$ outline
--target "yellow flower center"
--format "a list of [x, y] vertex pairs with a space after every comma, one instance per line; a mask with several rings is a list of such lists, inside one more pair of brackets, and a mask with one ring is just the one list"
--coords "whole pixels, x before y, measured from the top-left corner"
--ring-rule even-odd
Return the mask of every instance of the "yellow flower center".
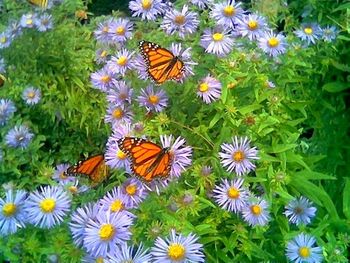
[[252, 205], [250, 208], [252, 213], [256, 216], [260, 215], [262, 212], [262, 208], [258, 205]]
[[223, 11], [224, 11], [224, 15], [228, 17], [230, 17], [234, 15], [235, 14], [235, 10], [234, 6], [230, 5], [229, 5], [225, 7]]
[[26, 22], [27, 25], [32, 25], [33, 24], [33, 20], [31, 19], [27, 19]]
[[107, 52], [106, 50], [103, 50], [100, 55], [102, 58], [106, 57], [108, 53]]
[[35, 97], [35, 93], [32, 91], [30, 92], [29, 92], [27, 96], [29, 97], [27, 98], [33, 99]]
[[110, 224], [105, 224], [103, 225], [102, 225], [99, 231], [99, 235], [101, 240], [107, 241], [111, 239], [112, 239], [115, 234], [115, 228]]
[[54, 211], [56, 204], [55, 200], [51, 198], [47, 198], [40, 202], [40, 207], [42, 211], [42, 212], [46, 213], [50, 213]]
[[111, 77], [107, 75], [101, 77], [101, 81], [104, 83], [108, 83], [111, 79]]
[[183, 15], [179, 15], [177, 16], [176, 16], [174, 20], [176, 24], [181, 25], [183, 25], [184, 24], [186, 20], [185, 21], [185, 16]]
[[233, 160], [237, 162], [242, 162], [245, 158], [245, 156], [244, 152], [243, 152], [239, 150], [235, 152], [232, 154], [232, 156]]
[[306, 247], [300, 247], [298, 251], [299, 256], [303, 258], [307, 258], [309, 257], [311, 253], [310, 252], [310, 248]]
[[99, 258], [96, 258], [95, 262], [98, 263], [104, 263], [104, 259], [101, 257], [97, 257]]
[[75, 186], [71, 186], [67, 189], [73, 194], [77, 194], [78, 192], [78, 188]]
[[228, 189], [227, 193], [228, 197], [230, 197], [232, 199], [238, 199], [240, 196], [240, 192], [237, 188], [233, 187], [232, 187]]
[[250, 20], [248, 23], [248, 28], [251, 30], [256, 30], [258, 27], [258, 22], [254, 20]]
[[223, 39], [224, 35], [221, 33], [214, 33], [212, 36], [213, 40], [216, 41], [221, 41]]
[[117, 63], [118, 65], [123, 66], [127, 63], [128, 59], [126, 56], [120, 56], [122, 57], [118, 58]]
[[126, 194], [133, 195], [135, 194], [137, 190], [137, 186], [134, 184], [128, 184], [130, 185], [126, 186], [125, 191], [128, 193]]
[[184, 246], [180, 244], [174, 243], [172, 244], [170, 244], [168, 248], [168, 255], [170, 259], [174, 260], [179, 261], [183, 259], [184, 259], [185, 253], [186, 251]]
[[268, 45], [271, 47], [275, 47], [279, 45], [279, 40], [277, 38], [273, 37], [268, 40]]
[[148, 101], [152, 104], [157, 104], [159, 101], [159, 97], [156, 95], [151, 95], [148, 97]]
[[3, 37], [0, 38], [0, 42], [2, 43], [6, 43], [7, 39], [4, 35]]
[[4, 204], [4, 205], [2, 209], [2, 213], [3, 211], [4, 216], [9, 217], [16, 213], [16, 209], [17, 209], [16, 205], [13, 203], [8, 203]]
[[116, 119], [121, 119], [123, 117], [124, 113], [122, 109], [120, 108], [118, 108], [114, 110], [112, 114], [112, 116]]
[[198, 89], [199, 89], [200, 92], [204, 92], [203, 93], [208, 91], [209, 87], [208, 83], [204, 82], [200, 84]]
[[117, 158], [121, 160], [124, 160], [127, 156], [123, 151], [119, 150], [117, 152]]
[[124, 207], [123, 202], [119, 199], [115, 199], [117, 200], [114, 200], [112, 204], [110, 206], [111, 211], [113, 212], [117, 212], [123, 209]]
[[294, 210], [294, 211], [296, 214], [300, 214], [303, 213], [303, 209], [300, 207], [296, 207]]
[[305, 26], [304, 31], [307, 35], [311, 35], [313, 33], [313, 29], [310, 27], [306, 27]]
[[120, 35], [124, 35], [125, 31], [125, 27], [121, 26], [119, 26], [118, 28], [117, 26], [116, 33], [116, 34]]
[[42, 25], [48, 25], [49, 24], [49, 20], [48, 19], [44, 19], [41, 21]]
[[143, 9], [148, 10], [152, 7], [152, 1], [150, 0], [143, 0], [141, 1], [142, 7]]
[[102, 30], [102, 32], [107, 33], [108, 33], [109, 29], [107, 26], [104, 26]]
[[60, 172], [59, 178], [62, 179], [66, 179], [67, 177], [63, 171], [61, 174]]

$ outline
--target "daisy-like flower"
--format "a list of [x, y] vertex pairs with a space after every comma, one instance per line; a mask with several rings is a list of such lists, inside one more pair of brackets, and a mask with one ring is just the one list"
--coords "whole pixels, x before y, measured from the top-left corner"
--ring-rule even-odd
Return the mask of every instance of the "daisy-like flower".
[[111, 190], [111, 191], [107, 192], [103, 198], [99, 200], [99, 206], [100, 204], [102, 210], [105, 211], [109, 210], [112, 213], [118, 213], [122, 212], [129, 216], [133, 218], [136, 217], [131, 213], [126, 210], [134, 208], [132, 203], [128, 202], [128, 197], [123, 192], [121, 187], [116, 187]]
[[39, 32], [43, 32], [53, 28], [53, 25], [52, 16], [48, 14], [43, 14], [39, 16], [41, 17], [36, 17], [34, 21], [34, 23]]
[[90, 187], [86, 185], [80, 183], [79, 178], [76, 178], [76, 177], [71, 181], [61, 181], [60, 184], [70, 195], [76, 195], [87, 191], [90, 190]]
[[208, 7], [212, 2], [212, 0], [190, 0], [190, 2], [194, 5], [195, 5], [200, 9], [204, 9]]
[[105, 257], [109, 253], [118, 249], [118, 246], [131, 238], [131, 233], [129, 229], [132, 224], [132, 218], [123, 213], [111, 213], [109, 210], [104, 213], [101, 212], [97, 213], [95, 220], [90, 220], [86, 226], [84, 242], [83, 244], [88, 253], [94, 256], [101, 256]]
[[141, 89], [141, 94], [142, 95], [138, 96], [138, 101], [141, 106], [146, 107], [147, 111], [150, 112], [150, 111], [161, 112], [167, 105], [168, 98], [167, 97], [165, 91], [159, 88], [155, 91], [152, 85], [149, 86], [145, 88], [147, 89]]
[[227, 171], [231, 172], [235, 171], [238, 176], [248, 173], [255, 169], [255, 165], [250, 161], [260, 159], [257, 155], [258, 151], [257, 151], [256, 147], [250, 148], [250, 142], [247, 137], [243, 137], [239, 138], [236, 136], [232, 138], [232, 144], [225, 143], [221, 145], [222, 152], [219, 153], [221, 160], [222, 165], [226, 168]]
[[32, 87], [28, 87], [23, 91], [22, 95], [22, 99], [26, 102], [25, 103], [29, 105], [33, 105], [38, 104], [41, 98], [41, 92], [39, 89]]
[[144, 58], [139, 54], [134, 58], [133, 63], [134, 69], [136, 70], [138, 74], [137, 74], [139, 79], [143, 80], [147, 80], [149, 77], [149, 75], [147, 69], [148, 68]]
[[130, 1], [129, 4], [129, 8], [132, 12], [132, 16], [136, 16], [141, 17], [142, 20], [155, 20], [157, 16], [162, 14], [164, 11], [165, 7], [161, 0], [136, 0], [134, 1]]
[[243, 179], [237, 179], [228, 181], [227, 179], [223, 179], [220, 185], [217, 185], [213, 191], [213, 196], [215, 200], [219, 205], [222, 208], [235, 213], [241, 212], [246, 205], [249, 194], [247, 190], [243, 186]]
[[132, 57], [134, 53], [135, 52], [131, 52], [126, 49], [123, 49], [119, 51], [113, 56], [111, 58], [107, 63], [107, 67], [109, 71], [110, 72], [114, 74], [119, 74], [123, 76], [125, 76], [126, 71], [129, 70], [133, 69]]
[[124, 81], [118, 81], [115, 83], [115, 87], [108, 90], [107, 93], [107, 101], [114, 104], [119, 105], [126, 103], [131, 103], [132, 96], [133, 92], [133, 89]]
[[294, 32], [302, 41], [306, 41], [308, 45], [312, 43], [313, 44], [315, 44], [317, 40], [321, 37], [322, 31], [320, 27], [317, 23], [304, 23], [300, 26], [302, 27]]
[[98, 71], [91, 74], [91, 81], [93, 86], [98, 89], [105, 92], [109, 89], [115, 86], [116, 82], [116, 80], [114, 77], [113, 73], [112, 73], [105, 67]]
[[219, 25], [233, 29], [235, 28], [235, 26], [241, 18], [244, 13], [244, 11], [241, 7], [240, 8], [241, 4], [240, 2], [236, 2], [233, 0], [227, 0], [223, 2], [215, 4], [214, 5], [210, 14], [211, 16], [217, 23]]
[[120, 139], [124, 137], [132, 137], [134, 134], [132, 126], [130, 122], [124, 122], [126, 123], [121, 123], [117, 126], [113, 127], [113, 132], [109, 139], [107, 143], [107, 147], [108, 146], [112, 144], [116, 144], [118, 141]]
[[10, 34], [12, 39], [14, 39], [19, 36], [23, 33], [22, 28], [19, 21], [15, 20], [10, 22], [8, 27], [7, 29]]
[[22, 28], [33, 28], [35, 26], [34, 22], [37, 16], [36, 14], [30, 13], [26, 13], [28, 14], [23, 14], [20, 20], [20, 24]]
[[86, 226], [89, 220], [95, 220], [99, 208], [97, 204], [92, 203], [88, 203], [82, 207], [78, 207], [73, 213], [71, 217], [71, 222], [69, 223], [69, 227], [72, 234], [73, 241], [78, 247], [82, 247], [85, 234]]
[[251, 41], [254, 40], [258, 39], [263, 33], [267, 26], [267, 24], [266, 20], [263, 16], [256, 14], [247, 14], [249, 15], [244, 15], [241, 20], [238, 21], [237, 31], [244, 37], [248, 37]]
[[259, 197], [250, 197], [247, 202], [246, 206], [243, 207], [242, 211], [242, 215], [244, 219], [249, 225], [254, 226], [258, 225], [263, 226], [267, 224], [270, 219], [269, 210], [269, 206], [267, 202]]
[[312, 263], [317, 263], [322, 262], [323, 257], [322, 254], [322, 248], [317, 246], [314, 246], [316, 242], [316, 239], [312, 236], [307, 234], [301, 233], [292, 240], [288, 242], [286, 250], [286, 254], [289, 260], [296, 263], [305, 263], [303, 262]]
[[112, 22], [109, 28], [109, 38], [114, 42], [118, 42], [123, 43], [125, 42], [132, 37], [133, 24], [129, 19], [123, 18], [118, 18]]
[[287, 44], [286, 40], [284, 35], [280, 34], [275, 34], [272, 30], [270, 31], [266, 31], [263, 35], [262, 34], [258, 40], [259, 41], [258, 45], [264, 52], [273, 57], [278, 56], [276, 55], [282, 54], [286, 52]]
[[107, 114], [105, 116], [105, 123], [111, 123], [113, 127], [120, 124], [121, 123], [126, 122], [130, 122], [132, 119], [133, 115], [129, 106], [125, 105], [126, 104], [120, 105], [116, 104], [112, 103], [113, 104], [109, 104], [109, 106], [107, 110]]
[[120, 149], [119, 149], [118, 145], [113, 137], [112, 137], [111, 141], [113, 141], [113, 144], [108, 141], [106, 150], [105, 157], [106, 164], [110, 167], [114, 169], [118, 169], [119, 168], [124, 169], [128, 171], [130, 171], [130, 162], [126, 154]]
[[137, 207], [137, 205], [143, 201], [147, 196], [147, 192], [142, 182], [136, 178], [128, 178], [122, 185], [122, 189], [123, 193], [127, 196], [128, 207]]
[[290, 222], [297, 225], [304, 224], [306, 225], [310, 223], [312, 218], [314, 217], [317, 210], [316, 208], [312, 206], [312, 202], [308, 200], [308, 199], [304, 197], [300, 197], [299, 199], [292, 199], [286, 207], [286, 211], [284, 213], [289, 219]]
[[52, 179], [59, 183], [62, 182], [68, 182], [66, 181], [72, 182], [74, 179], [74, 177], [70, 176], [66, 176], [65, 173], [67, 170], [71, 165], [66, 163], [62, 163], [64, 164], [58, 164], [56, 167], [54, 172], [52, 176]]
[[48, 186], [44, 187], [40, 187], [40, 191], [36, 190], [30, 194], [25, 204], [25, 209], [27, 213], [28, 217], [27, 218], [29, 223], [33, 224], [42, 228], [51, 228], [56, 225], [61, 223], [64, 219], [64, 218], [70, 210], [70, 203], [71, 201], [66, 191], [62, 187], [54, 186]]
[[6, 124], [9, 119], [13, 116], [13, 114], [16, 110], [16, 108], [14, 104], [11, 100], [7, 99], [0, 99], [0, 126], [2, 126]]
[[207, 53], [211, 53], [216, 55], [220, 57], [226, 56], [227, 54], [231, 52], [234, 43], [233, 36], [231, 33], [229, 33], [228, 29], [224, 29], [221, 27], [217, 27], [214, 29], [205, 29], [202, 36], [201, 37], [200, 45], [204, 48]]
[[99, 23], [97, 28], [94, 32], [94, 35], [97, 41], [98, 41], [101, 43], [109, 44], [111, 41], [110, 33], [112, 26], [113, 21], [114, 23], [114, 19], [107, 19], [107, 20], [100, 23]]
[[191, 53], [191, 48], [189, 48], [183, 49], [181, 43], [172, 43], [170, 47], [170, 51], [172, 52], [174, 56], [178, 57], [184, 64], [184, 67], [182, 77], [179, 81], [181, 82], [190, 75], [194, 75], [193, 70], [193, 66], [199, 64], [192, 60]]
[[173, 136], [161, 135], [160, 138], [163, 148], [169, 148], [169, 151], [172, 157], [172, 161], [170, 175], [173, 177], [179, 177], [183, 171], [185, 171], [190, 164], [191, 166], [192, 160], [191, 161], [192, 154], [192, 148], [188, 146], [184, 146], [186, 142], [186, 140], [181, 137], [180, 136], [176, 138], [175, 142], [173, 142]]
[[110, 56], [108, 48], [101, 48], [96, 51], [96, 53], [95, 60], [97, 64], [101, 64], [106, 63]]
[[200, 262], [205, 262], [203, 251], [203, 246], [197, 242], [198, 238], [197, 236], [191, 233], [187, 236], [183, 236], [182, 234], [176, 234], [175, 230], [172, 229], [171, 232], [170, 237], [166, 238], [165, 240], [159, 237], [156, 240], [154, 246], [151, 250], [151, 253], [153, 257], [154, 263], [193, 262], [199, 263]]
[[339, 31], [335, 26], [331, 26], [327, 25], [326, 27], [322, 29], [322, 39], [326, 42], [331, 42], [336, 39], [339, 32]]
[[26, 215], [24, 210], [24, 206], [27, 195], [26, 191], [21, 190], [13, 191], [12, 189], [8, 189], [5, 196], [5, 199], [0, 198], [0, 235], [7, 235], [15, 233], [18, 229], [25, 227]]
[[12, 41], [11, 34], [9, 32], [5, 31], [5, 32], [0, 33], [0, 49], [6, 48], [9, 47]]
[[199, 24], [198, 15], [195, 13], [188, 10], [188, 6], [184, 5], [181, 12], [174, 9], [172, 10], [167, 11], [162, 22], [161, 27], [168, 35], [172, 35], [176, 32], [179, 32], [178, 33], [181, 38], [185, 38], [186, 35], [191, 34], [195, 32]]
[[149, 249], [144, 249], [142, 243], [139, 245], [137, 249], [133, 246], [128, 246], [127, 243], [123, 243], [120, 247], [120, 249], [112, 252], [108, 257], [110, 263], [122, 263], [126, 262], [139, 263], [150, 263], [151, 261], [151, 255], [147, 253]]
[[80, 262], [87, 263], [100, 263], [109, 262], [107, 256], [103, 257], [104, 256], [94, 256], [87, 254], [82, 258], [82, 261]]
[[216, 100], [218, 100], [221, 95], [221, 90], [222, 86], [220, 82], [216, 79], [212, 77], [211, 77], [209, 73], [205, 78], [203, 78], [198, 86], [197, 93], [198, 96], [201, 97], [204, 102], [208, 104]]
[[5, 143], [9, 146], [15, 148], [20, 148], [24, 149], [27, 148], [32, 139], [34, 135], [34, 134], [30, 132], [29, 128], [23, 125], [19, 125], [17, 126], [16, 126], [10, 130], [8, 132], [5, 137]]

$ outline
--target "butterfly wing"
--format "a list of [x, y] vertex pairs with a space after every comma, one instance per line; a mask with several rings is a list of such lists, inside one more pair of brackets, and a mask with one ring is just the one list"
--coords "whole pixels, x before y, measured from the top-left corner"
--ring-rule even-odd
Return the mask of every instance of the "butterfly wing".
[[158, 145], [143, 139], [130, 137], [126, 137], [118, 141], [118, 145], [121, 150], [127, 154], [131, 160], [131, 169], [136, 176], [145, 181], [149, 182], [158, 177], [167, 177], [170, 172], [171, 163], [172, 159], [170, 154], [167, 149], [164, 149], [159, 146]]
[[157, 84], [162, 84], [167, 80], [174, 79], [178, 81], [183, 76], [184, 64], [179, 58], [173, 55], [173, 53], [166, 49], [161, 47], [154, 43], [146, 41], [141, 41], [139, 45], [141, 53], [147, 65], [148, 69], [148, 73], [150, 77]]
[[6, 78], [6, 77], [1, 74], [0, 75], [0, 87], [1, 87], [5, 84]]
[[28, 2], [34, 5], [38, 6], [42, 8], [47, 8], [48, 4], [48, 1], [50, 0], [28, 0]]
[[104, 156], [105, 155], [101, 154], [99, 155], [93, 156], [83, 161], [81, 161], [77, 164], [68, 168], [66, 174], [69, 176], [84, 175], [89, 177], [91, 181], [92, 181], [97, 184], [101, 182], [107, 177], [108, 173], [108, 168], [106, 164], [105, 163]]

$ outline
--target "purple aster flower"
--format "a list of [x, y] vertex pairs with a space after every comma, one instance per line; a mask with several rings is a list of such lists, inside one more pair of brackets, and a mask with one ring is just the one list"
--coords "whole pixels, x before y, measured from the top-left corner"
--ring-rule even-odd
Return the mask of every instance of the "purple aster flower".
[[20, 24], [22, 28], [33, 28], [35, 26], [34, 22], [37, 16], [36, 14], [30, 13], [26, 13], [28, 14], [23, 14], [20, 20]]
[[69, 223], [69, 227], [72, 234], [73, 241], [78, 247], [82, 247], [84, 238], [85, 236], [86, 227], [89, 220], [95, 220], [99, 207], [97, 204], [92, 203], [88, 203], [82, 207], [78, 207], [73, 213], [71, 217], [71, 222]]
[[48, 14], [43, 14], [39, 16], [41, 17], [36, 17], [34, 21], [34, 24], [38, 30], [38, 31], [43, 32], [53, 28], [53, 25], [52, 16]]
[[142, 21], [143, 20], [147, 19], [148, 20], [155, 20], [157, 16], [162, 14], [164, 12], [165, 8], [165, 7], [161, 0], [137, 0], [133, 1], [129, 1], [129, 8], [132, 12], [132, 16], [141, 16]]
[[109, 44], [111, 41], [110, 32], [112, 25], [112, 24], [114, 21], [115, 20], [110, 18], [103, 22], [99, 23], [97, 28], [94, 32], [94, 35], [97, 41], [98, 41], [101, 43]]
[[74, 177], [73, 180], [69, 181], [68, 180], [64, 181], [60, 181], [59, 183], [70, 195], [74, 196], [87, 191], [90, 190], [90, 187], [84, 184], [81, 184], [78, 177]]
[[297, 225], [304, 224], [306, 225], [310, 223], [312, 218], [315, 217], [315, 214], [317, 210], [316, 208], [312, 206], [312, 202], [308, 200], [308, 199], [304, 197], [300, 197], [299, 199], [292, 199], [286, 207], [285, 206], [286, 210], [284, 213], [289, 219], [290, 222]]
[[257, 14], [247, 14], [249, 15], [244, 15], [241, 20], [238, 21], [237, 31], [244, 37], [248, 37], [251, 41], [254, 40], [258, 39], [263, 33], [266, 29], [267, 25], [266, 19], [262, 16]]
[[124, 122], [129, 122], [132, 120], [133, 114], [131, 111], [130, 107], [124, 104], [123, 105], [113, 104], [109, 104], [109, 106], [107, 110], [107, 114], [105, 116], [105, 123], [111, 123], [113, 128], [116, 125], [118, 125]]
[[322, 39], [326, 42], [331, 42], [336, 39], [339, 32], [339, 31], [335, 26], [331, 26], [327, 25], [326, 27], [322, 29]]
[[200, 45], [204, 48], [207, 53], [211, 53], [216, 55], [220, 57], [226, 56], [227, 54], [231, 52], [234, 43], [233, 36], [227, 29], [223, 29], [222, 27], [216, 27], [214, 30], [210, 29], [205, 29], [203, 35], [201, 36], [201, 40]]
[[191, 53], [191, 48], [183, 49], [181, 43], [172, 43], [170, 49], [170, 51], [184, 63], [184, 69], [183, 71], [182, 78], [178, 81], [183, 82], [184, 79], [190, 75], [194, 75], [193, 70], [193, 66], [199, 64], [192, 60]]
[[213, 191], [213, 197], [220, 207], [226, 210], [236, 213], [241, 212], [243, 208], [247, 205], [247, 201], [249, 194], [247, 190], [243, 186], [243, 179], [237, 179], [228, 181], [227, 179], [222, 179], [221, 185], [217, 185]]
[[173, 136], [161, 135], [160, 138], [163, 148], [167, 148], [171, 149], [169, 151], [172, 157], [172, 162], [171, 167], [170, 176], [175, 177], [179, 177], [183, 171], [185, 171], [190, 164], [191, 166], [192, 160], [191, 161], [192, 154], [192, 148], [188, 146], [184, 146], [186, 142], [184, 138], [180, 137], [180, 136], [176, 138], [175, 142], [173, 142]]
[[258, 225], [263, 226], [267, 224], [270, 219], [269, 210], [269, 206], [267, 202], [259, 197], [250, 197], [247, 202], [246, 206], [242, 208], [242, 215], [244, 219], [249, 225], [253, 226]]
[[135, 263], [150, 263], [151, 261], [151, 255], [147, 253], [149, 249], [144, 249], [142, 243], [140, 244], [138, 248], [134, 247], [134, 245], [130, 246], [127, 245], [127, 243], [123, 243], [122, 245], [121, 243], [120, 249], [114, 251], [110, 254], [108, 256], [109, 261], [107, 262], [114, 263], [124, 263], [128, 262]]
[[142, 95], [138, 96], [138, 101], [140, 105], [146, 107], [147, 111], [150, 112], [150, 111], [161, 112], [167, 105], [167, 103], [168, 99], [164, 90], [158, 88], [155, 92], [152, 84], [145, 89], [141, 89], [141, 94]]
[[86, 227], [84, 241], [83, 245], [87, 252], [94, 256], [105, 256], [109, 253], [118, 249], [118, 246], [131, 238], [131, 233], [129, 229], [132, 224], [132, 218], [123, 213], [111, 213], [109, 210], [104, 213], [101, 212], [97, 213], [95, 220], [89, 220], [89, 221]]
[[167, 11], [162, 22], [161, 27], [168, 35], [172, 35], [176, 32], [179, 32], [178, 33], [181, 38], [185, 38], [186, 35], [191, 34], [195, 32], [199, 24], [198, 15], [195, 13], [188, 10], [188, 6], [184, 5], [181, 12], [178, 11], [174, 9], [172, 10]]
[[214, 101], [219, 99], [221, 95], [221, 90], [222, 86], [220, 82], [216, 79], [212, 77], [211, 77], [209, 73], [205, 78], [203, 78], [198, 86], [197, 95], [202, 98], [204, 102], [208, 104]]
[[320, 27], [317, 23], [303, 23], [301, 26], [301, 28], [295, 31], [296, 36], [300, 38], [302, 41], [306, 41], [309, 46], [312, 42], [312, 44], [316, 44], [316, 41], [321, 37], [322, 33], [322, 31]]
[[52, 174], [52, 179], [59, 183], [61, 182], [65, 182], [70, 181], [71, 183], [74, 179], [74, 177], [70, 176], [66, 176], [65, 171], [66, 173], [67, 169], [72, 165], [65, 163], [61, 164], [58, 164], [55, 169], [53, 176]]
[[9, 47], [12, 41], [11, 35], [10, 32], [6, 31], [1, 33], [0, 34], [0, 49], [1, 49]]
[[128, 84], [124, 81], [118, 81], [115, 83], [115, 87], [112, 88], [107, 91], [107, 101], [114, 104], [119, 105], [126, 103], [131, 103], [132, 95], [133, 91]]
[[286, 40], [284, 35], [280, 34], [275, 34], [272, 30], [270, 31], [266, 31], [263, 35], [262, 34], [258, 40], [259, 41], [258, 45], [264, 52], [273, 57], [278, 56], [276, 55], [282, 54], [286, 52], [287, 44]]
[[120, 74], [123, 76], [125, 76], [126, 71], [129, 70], [133, 69], [132, 57], [134, 53], [135, 52], [131, 52], [126, 49], [121, 49], [123, 50], [118, 51], [115, 56], [110, 57], [112, 58], [107, 62], [107, 67], [110, 72], [114, 74]]
[[94, 256], [87, 254], [83, 257], [81, 262], [86, 263], [105, 263], [109, 262], [107, 256]]
[[113, 21], [110, 25], [109, 30], [109, 39], [110, 39], [114, 42], [119, 42], [123, 43], [125, 42], [132, 37], [133, 24], [129, 19], [125, 18], [117, 18], [117, 19]]
[[103, 64], [107, 62], [107, 61], [110, 57], [110, 56], [108, 48], [101, 48], [96, 51], [95, 62], [96, 60], [97, 64]]
[[16, 108], [14, 104], [11, 100], [5, 99], [0, 99], [0, 126], [2, 126], [6, 124], [9, 119], [13, 116], [13, 114], [16, 110]]
[[33, 105], [38, 104], [41, 98], [41, 92], [39, 89], [32, 87], [28, 87], [23, 91], [22, 95], [22, 99], [26, 102], [25, 103], [29, 105]]
[[126, 209], [130, 209], [134, 208], [133, 203], [128, 202], [128, 196], [122, 191], [121, 187], [114, 187], [111, 191], [107, 192], [104, 197], [100, 199], [99, 204], [104, 212], [108, 210], [112, 213], [118, 213], [122, 212], [131, 217], [134, 218], [135, 216]]
[[11, 36], [11, 39], [14, 39], [19, 36], [23, 33], [22, 28], [19, 21], [15, 20], [10, 22], [8, 27], [7, 29]]
[[32, 139], [34, 135], [34, 134], [30, 132], [29, 128], [23, 125], [18, 125], [13, 128], [6, 134], [5, 139], [5, 143], [9, 146], [15, 148], [19, 148], [19, 147], [23, 149], [27, 148]]
[[123, 193], [125, 194], [127, 198], [128, 206], [133, 207], [137, 207], [139, 203], [140, 203], [146, 198], [148, 194], [142, 182], [136, 178], [129, 178], [123, 183], [122, 188]]
[[210, 16], [215, 20], [217, 24], [222, 26], [226, 28], [227, 27], [233, 29], [235, 28], [235, 24], [237, 24], [242, 17], [244, 13], [244, 10], [240, 7], [242, 3], [238, 2], [237, 3], [233, 0], [226, 0], [225, 2], [219, 3], [214, 4], [210, 13]]
[[151, 255], [152, 253], [154, 263], [161, 263], [184, 262], [194, 262], [198, 263], [201, 262], [205, 262], [203, 251], [203, 246], [197, 242], [198, 238], [197, 236], [191, 233], [187, 236], [183, 236], [182, 234], [176, 234], [175, 230], [172, 229], [171, 232], [170, 237], [166, 238], [165, 240], [159, 237], [156, 240], [154, 246], [151, 250]]
[[148, 68], [146, 63], [143, 57], [139, 54], [137, 54], [133, 61], [133, 65], [136, 70], [138, 74], [137, 74], [139, 79], [143, 80], [147, 80], [149, 77], [147, 69]]
[[113, 132], [107, 143], [107, 146], [111, 144], [113, 144], [117, 143], [118, 140], [124, 137], [133, 137], [134, 134], [133, 131], [131, 123], [127, 122], [125, 123], [121, 123], [118, 125], [113, 127]]
[[[115, 137], [110, 137], [110, 138], [107, 143], [107, 147], [105, 155], [106, 164], [111, 167], [111, 168], [116, 169], [120, 168], [125, 170], [130, 171], [130, 164], [129, 160], [124, 152], [119, 149], [118, 145], [115, 141]], [[111, 141], [115, 142], [113, 143], [109, 142]]]
[[0, 235], [5, 236], [17, 232], [18, 228], [22, 228], [25, 227], [26, 218], [26, 214], [24, 210], [24, 206], [27, 198], [27, 194], [24, 190], [19, 190], [15, 191], [9, 188], [6, 192], [4, 199], [0, 198]]
[[239, 176], [250, 172], [255, 169], [255, 165], [250, 161], [260, 159], [257, 155], [258, 151], [257, 151], [256, 147], [250, 148], [250, 142], [247, 137], [242, 137], [240, 138], [236, 136], [232, 138], [232, 144], [225, 143], [221, 145], [222, 152], [219, 153], [221, 160], [222, 165], [226, 168], [226, 170], [230, 172], [234, 171]]
[[200, 9], [204, 9], [208, 8], [209, 5], [212, 4], [212, 0], [190, 0], [190, 2], [194, 5], [195, 5]]
[[98, 89], [105, 92], [110, 88], [114, 87], [116, 83], [116, 79], [115, 79], [113, 74], [112, 73], [108, 71], [106, 67], [104, 67], [98, 71], [91, 74], [91, 81], [93, 86]]
[[297, 263], [318, 263], [323, 261], [322, 251], [322, 247], [314, 246], [317, 240], [312, 236], [307, 234], [301, 233], [292, 240], [288, 242], [286, 250], [286, 255], [290, 261]]
[[25, 204], [25, 209], [27, 213], [27, 219], [29, 223], [33, 224], [42, 228], [51, 228], [56, 225], [61, 223], [64, 219], [64, 218], [70, 210], [70, 199], [68, 195], [62, 187], [52, 186], [48, 186], [44, 187], [40, 187], [40, 191], [36, 190], [30, 194]]

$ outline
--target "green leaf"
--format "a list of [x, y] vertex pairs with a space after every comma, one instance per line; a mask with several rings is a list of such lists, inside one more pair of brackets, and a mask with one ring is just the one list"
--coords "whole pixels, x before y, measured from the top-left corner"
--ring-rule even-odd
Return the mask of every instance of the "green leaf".
[[347, 89], [350, 88], [350, 84], [349, 83], [341, 82], [329, 82], [331, 83], [327, 83], [322, 87], [322, 91], [323, 90], [334, 93], [337, 92], [339, 92]]
[[343, 193], [343, 212], [346, 218], [348, 218], [350, 221], [350, 178], [346, 178], [345, 180], [346, 180]]

